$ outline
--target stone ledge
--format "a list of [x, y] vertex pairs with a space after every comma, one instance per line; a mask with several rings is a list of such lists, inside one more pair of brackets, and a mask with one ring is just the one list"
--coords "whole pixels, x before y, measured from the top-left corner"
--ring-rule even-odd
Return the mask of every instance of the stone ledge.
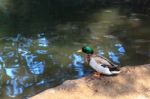
[[68, 80], [66, 81], [62, 84], [54, 88], [52, 88], [48, 89], [43, 92], [36, 95], [30, 98], [31, 99], [101, 99], [99, 98], [104, 99], [150, 99], [150, 64], [145, 64], [147, 65], [133, 66], [126, 66], [121, 68], [121, 72], [119, 75], [115, 76], [101, 76], [101, 78], [97, 79], [92, 77], [91, 75], [80, 79], [72, 80]]

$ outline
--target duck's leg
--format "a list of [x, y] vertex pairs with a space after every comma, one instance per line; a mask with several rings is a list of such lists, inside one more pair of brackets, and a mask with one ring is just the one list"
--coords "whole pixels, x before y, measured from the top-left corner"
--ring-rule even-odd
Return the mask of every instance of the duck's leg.
[[98, 72], [94, 72], [93, 77], [98, 78], [100, 78], [101, 74]]

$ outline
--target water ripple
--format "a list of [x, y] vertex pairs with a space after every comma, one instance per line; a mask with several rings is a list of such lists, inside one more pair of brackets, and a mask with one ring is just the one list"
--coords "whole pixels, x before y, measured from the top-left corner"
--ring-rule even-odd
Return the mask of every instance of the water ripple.
[[8, 76], [12, 79], [13, 79], [17, 76], [18, 68], [5, 68], [6, 75]]
[[43, 74], [45, 65], [45, 63], [40, 61], [34, 61], [34, 59], [38, 56], [32, 55], [25, 55], [25, 59], [28, 67], [32, 74]]
[[11, 79], [7, 81], [6, 94], [11, 97], [15, 97], [20, 94], [23, 93], [23, 88], [20, 84], [19, 86], [18, 79], [17, 78], [15, 79]]
[[39, 38], [38, 41], [38, 46], [45, 47], [49, 46], [48, 45], [48, 41], [44, 36], [43, 38]]
[[84, 70], [83, 66], [84, 60], [80, 55], [74, 54], [72, 56], [73, 60], [72, 64], [75, 70], [76, 72], [77, 70], [78, 76], [79, 77], [85, 76], [84, 75]]
[[37, 54], [47, 54], [48, 51], [46, 50], [36, 50]]

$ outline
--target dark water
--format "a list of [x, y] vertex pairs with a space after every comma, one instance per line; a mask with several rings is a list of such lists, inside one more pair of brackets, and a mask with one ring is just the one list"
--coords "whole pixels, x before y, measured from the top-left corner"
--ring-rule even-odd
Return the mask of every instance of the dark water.
[[91, 73], [93, 70], [84, 64], [84, 54], [79, 54], [75, 51], [79, 49], [84, 45], [90, 45], [100, 54], [108, 58], [117, 64], [121, 66], [128, 65], [132, 65], [145, 64], [150, 62], [150, 38], [149, 40], [150, 32], [150, 28], [149, 15], [145, 14], [137, 13], [132, 12], [130, 9], [126, 9], [122, 10], [121, 6], [108, 7], [104, 6], [101, 8], [96, 4], [93, 6], [94, 3], [91, 2], [84, 5], [82, 2], [75, 2], [71, 0], [66, 3], [63, 3], [58, 0], [54, 1], [50, 0], [44, 0], [43, 2], [34, 0], [30, 1], [17, 0], [13, 2], [9, 0], [1, 0], [0, 7], [0, 75], [0, 93], [1, 99], [9, 99], [13, 98], [18, 99], [26, 97], [31, 96], [48, 88], [53, 87], [59, 84], [68, 79], [74, 79], [82, 77]]

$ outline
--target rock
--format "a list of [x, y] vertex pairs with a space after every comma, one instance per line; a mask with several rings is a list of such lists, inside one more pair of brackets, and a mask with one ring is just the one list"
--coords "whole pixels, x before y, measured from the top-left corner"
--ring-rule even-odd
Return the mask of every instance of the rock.
[[115, 76], [101, 76], [101, 78], [97, 79], [98, 78], [93, 78], [93, 76], [89, 75], [89, 76], [74, 80], [68, 80], [66, 81], [62, 84], [54, 88], [47, 89], [47, 90], [34, 96], [28, 99], [101, 99], [99, 98], [104, 99], [150, 99], [150, 64], [145, 64], [147, 65], [133, 66], [126, 66], [121, 68], [121, 72], [119, 75]]

